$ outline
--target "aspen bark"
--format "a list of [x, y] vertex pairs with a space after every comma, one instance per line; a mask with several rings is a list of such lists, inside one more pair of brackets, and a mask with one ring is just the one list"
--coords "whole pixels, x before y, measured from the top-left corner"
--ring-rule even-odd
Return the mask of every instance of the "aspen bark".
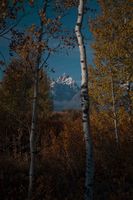
[[111, 86], [112, 100], [112, 107], [113, 113], [114, 119], [113, 117], [114, 125], [115, 139], [117, 144], [119, 144], [118, 128], [118, 123], [116, 109], [115, 99], [114, 86], [114, 82], [111, 68], [110, 67], [111, 77]]
[[[30, 200], [32, 199], [35, 182], [35, 178], [36, 172], [35, 174], [36, 164], [37, 146], [37, 135], [36, 131], [37, 119], [38, 112], [37, 114], [38, 102], [38, 94], [39, 76], [39, 67], [41, 59], [42, 53], [41, 53], [38, 48], [38, 54], [36, 60], [34, 72], [34, 90], [33, 95], [32, 112], [32, 120], [31, 125], [30, 142], [30, 161], [29, 178], [29, 182], [28, 195], [28, 199]], [[40, 16], [40, 35], [38, 39], [38, 43], [42, 41], [43, 37], [43, 33], [44, 25], [42, 20]], [[45, 0], [43, 6], [43, 13], [47, 12], [46, 11], [47, 5], [48, 0]]]
[[127, 81], [127, 93], [128, 103], [128, 107], [129, 121], [131, 125], [132, 123], [132, 109], [133, 111], [132, 106], [132, 102], [130, 93], [131, 89], [131, 85], [130, 81]]
[[29, 173], [29, 184], [28, 199], [30, 200], [32, 197], [34, 185], [35, 179], [35, 163], [37, 150], [36, 137], [36, 132], [37, 116], [37, 108], [38, 92], [38, 68], [37, 64], [35, 68], [34, 87], [34, 94], [33, 98], [32, 113], [32, 121], [31, 125], [30, 142], [30, 157], [31, 157]]
[[92, 200], [93, 198], [93, 182], [94, 170], [93, 151], [92, 138], [91, 138], [89, 118], [89, 105], [88, 86], [88, 71], [87, 67], [86, 50], [85, 48], [83, 36], [81, 31], [84, 13], [84, 0], [79, 0], [77, 22], [75, 27], [75, 31], [78, 43], [80, 56], [81, 72], [81, 101], [82, 113], [83, 129], [85, 142], [86, 152], [86, 160], [85, 179], [85, 194], [84, 199], [87, 200]]

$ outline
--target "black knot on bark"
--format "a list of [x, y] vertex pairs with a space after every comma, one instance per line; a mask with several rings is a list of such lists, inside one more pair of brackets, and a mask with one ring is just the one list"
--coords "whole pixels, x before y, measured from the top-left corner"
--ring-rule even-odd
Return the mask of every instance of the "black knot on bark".
[[86, 85], [85, 83], [81, 85], [81, 89], [87, 89], [88, 85], [87, 87], [87, 83]]
[[83, 124], [84, 122], [88, 122], [87, 119], [82, 119]]
[[78, 26], [80, 26], [80, 23], [75, 24]]
[[87, 115], [88, 113], [88, 108], [83, 108], [83, 114]]

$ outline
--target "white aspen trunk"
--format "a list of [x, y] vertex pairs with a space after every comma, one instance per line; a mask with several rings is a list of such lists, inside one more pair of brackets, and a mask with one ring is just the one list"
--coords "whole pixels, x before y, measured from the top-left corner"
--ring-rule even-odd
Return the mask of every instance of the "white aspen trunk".
[[30, 153], [31, 159], [30, 163], [29, 176], [29, 183], [28, 198], [29, 200], [32, 199], [34, 185], [35, 179], [35, 163], [37, 150], [36, 137], [36, 132], [37, 116], [37, 106], [38, 90], [38, 67], [36, 64], [35, 69], [34, 86], [33, 105], [32, 103], [32, 120], [31, 125], [30, 142]]
[[130, 94], [131, 89], [131, 85], [130, 81], [127, 81], [127, 91], [128, 105], [128, 111], [129, 117], [129, 121], [132, 125], [132, 109], [133, 111], [132, 106], [132, 102]]
[[79, 0], [78, 13], [77, 22], [75, 27], [75, 31], [78, 42], [79, 49], [80, 55], [81, 73], [82, 80], [81, 81], [81, 101], [82, 111], [83, 129], [85, 141], [86, 151], [86, 160], [85, 179], [85, 194], [84, 199], [87, 200], [92, 200], [93, 198], [93, 185], [94, 169], [93, 150], [92, 139], [91, 137], [89, 119], [89, 106], [88, 87], [88, 73], [86, 55], [86, 51], [83, 38], [81, 31], [83, 18], [84, 14], [84, 0]]
[[114, 125], [115, 139], [117, 144], [119, 144], [119, 138], [118, 134], [119, 136], [118, 131], [118, 123], [116, 111], [115, 99], [114, 86], [114, 82], [111, 68], [110, 67], [111, 75], [111, 86], [112, 100], [112, 107], [113, 113], [114, 119], [113, 117]]
[[[41, 59], [42, 53], [38, 53], [40, 52], [38, 51], [37, 59], [35, 64], [34, 75], [34, 92], [33, 96], [32, 113], [31, 131], [30, 136], [30, 154], [31, 158], [30, 162], [29, 177], [29, 181], [28, 196], [28, 200], [31, 200], [33, 195], [33, 190], [35, 189], [34, 184], [35, 186], [35, 178], [36, 172], [35, 174], [36, 165], [35, 167], [36, 163], [37, 147], [37, 135], [36, 131], [37, 119], [38, 112], [37, 114], [38, 102], [38, 94], [39, 76], [39, 67]], [[38, 39], [38, 42], [41, 42], [43, 38], [43, 33], [44, 25], [41, 18], [40, 19], [40, 35]], [[48, 0], [45, 0], [43, 6], [43, 10], [44, 14], [46, 12], [47, 4]]]

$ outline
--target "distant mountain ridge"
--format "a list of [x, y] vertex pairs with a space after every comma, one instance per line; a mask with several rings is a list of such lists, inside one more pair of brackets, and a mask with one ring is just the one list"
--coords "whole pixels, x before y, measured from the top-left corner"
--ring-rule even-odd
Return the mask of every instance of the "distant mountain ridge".
[[[51, 91], [53, 99], [54, 109], [56, 111], [69, 110], [67, 109], [81, 110], [80, 95], [80, 88], [77, 84], [76, 82], [71, 76], [67, 75], [64, 73], [63, 75], [58, 77], [56, 80], [52, 80], [51, 83]], [[126, 97], [128, 93], [129, 89], [131, 91], [133, 91], [133, 83], [125, 82], [127, 83], [120, 83], [119, 86], [122, 90], [123, 88], [123, 95], [122, 99], [119, 100], [118, 105], [119, 106], [126, 101]], [[127, 106], [125, 102], [126, 108], [128, 111], [128, 104]], [[105, 108], [108, 105], [104, 105]], [[103, 107], [100, 109], [104, 109]], [[94, 100], [92, 99], [91, 99], [92, 101]]]
[[52, 80], [51, 83], [51, 90], [53, 98], [54, 108], [55, 111], [59, 111], [69, 109], [80, 109], [80, 89], [75, 80], [73, 80], [73, 78], [68, 75], [67, 75], [64, 73], [63, 75], [58, 77], [56, 80]]

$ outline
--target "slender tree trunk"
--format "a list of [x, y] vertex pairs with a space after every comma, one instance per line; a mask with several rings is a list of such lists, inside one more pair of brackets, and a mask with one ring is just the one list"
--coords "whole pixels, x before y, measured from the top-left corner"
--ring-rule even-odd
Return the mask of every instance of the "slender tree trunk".
[[79, 48], [80, 55], [81, 71], [82, 80], [81, 81], [81, 101], [82, 111], [83, 129], [85, 141], [86, 151], [86, 162], [85, 181], [85, 195], [84, 199], [87, 200], [92, 200], [93, 198], [93, 183], [94, 169], [93, 152], [92, 137], [91, 139], [90, 127], [89, 120], [90, 122], [89, 115], [89, 106], [88, 87], [88, 71], [87, 67], [86, 52], [83, 37], [81, 32], [82, 24], [84, 13], [84, 0], [79, 0], [78, 13], [77, 22], [75, 28], [75, 32], [77, 37]]
[[111, 86], [112, 100], [112, 106], [113, 114], [114, 118], [113, 116], [114, 125], [115, 139], [117, 144], [119, 144], [119, 140], [118, 127], [118, 122], [116, 109], [115, 98], [114, 87], [114, 83], [113, 76], [111, 68], [110, 67], [111, 75]]
[[[33, 190], [35, 189], [34, 184], [35, 186], [35, 178], [36, 172], [35, 174], [36, 164], [37, 146], [37, 135], [36, 131], [37, 119], [38, 98], [38, 94], [39, 76], [39, 67], [41, 59], [42, 54], [43, 53], [39, 52], [39, 48], [38, 51], [38, 53], [35, 65], [34, 74], [34, 92], [33, 96], [32, 113], [31, 131], [30, 136], [30, 153], [31, 159], [30, 163], [29, 176], [29, 182], [28, 195], [28, 199], [31, 200], [33, 195]], [[43, 33], [44, 25], [42, 20], [40, 16], [40, 35], [38, 39], [38, 43], [42, 41], [43, 37]], [[45, 0], [43, 6], [43, 13], [47, 12], [46, 11], [47, 5], [48, 0]]]
[[132, 123], [132, 109], [133, 111], [132, 106], [132, 102], [130, 93], [131, 89], [131, 85], [130, 81], [127, 81], [127, 91], [128, 105], [128, 109], [129, 121], [131, 125]]
[[37, 150], [36, 137], [36, 132], [37, 116], [37, 108], [38, 92], [38, 67], [36, 64], [35, 70], [34, 91], [33, 101], [32, 110], [32, 121], [31, 125], [30, 142], [30, 153], [31, 159], [30, 163], [29, 176], [29, 184], [28, 199], [31, 199], [32, 197], [34, 185], [35, 179], [35, 163]]

